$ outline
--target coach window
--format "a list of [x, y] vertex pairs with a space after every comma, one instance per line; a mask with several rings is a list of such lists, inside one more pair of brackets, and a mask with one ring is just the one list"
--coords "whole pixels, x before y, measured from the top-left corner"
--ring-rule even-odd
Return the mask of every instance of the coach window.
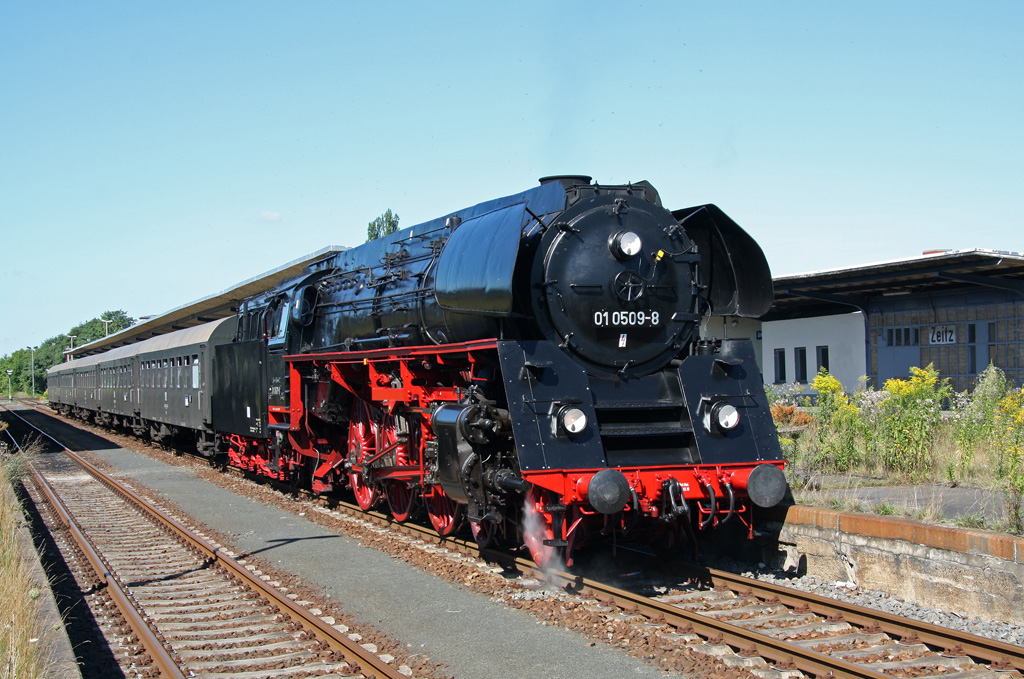
[[775, 383], [780, 384], [786, 382], [786, 374], [785, 349], [775, 349], [774, 352], [775, 378]]
[[200, 385], [199, 376], [199, 371], [200, 367], [199, 364], [198, 355], [192, 355], [192, 385], [194, 389], [198, 389]]

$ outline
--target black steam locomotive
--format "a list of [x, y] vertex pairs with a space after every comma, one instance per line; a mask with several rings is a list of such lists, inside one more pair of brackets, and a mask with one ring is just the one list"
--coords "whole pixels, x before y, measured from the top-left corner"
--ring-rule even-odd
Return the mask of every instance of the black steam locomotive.
[[707, 529], [735, 517], [750, 529], [752, 506], [772, 507], [786, 491], [781, 454], [750, 341], [701, 337], [701, 322], [710, 315], [756, 317], [766, 312], [772, 301], [771, 275], [760, 246], [713, 204], [667, 211], [650, 183], [598, 186], [587, 177], [547, 177], [535, 189], [470, 207], [331, 256], [265, 294], [245, 300], [235, 318], [63, 364], [50, 371], [50, 398], [55, 406], [154, 437], [193, 437], [202, 454], [227, 454], [228, 464], [323, 493], [349, 487], [364, 510], [384, 499], [397, 521], [407, 520], [421, 504], [438, 533], [449, 534], [467, 519], [478, 541], [525, 542], [539, 564], [573, 550], [588, 535], [632, 534], [663, 542], [676, 540], [681, 528]]

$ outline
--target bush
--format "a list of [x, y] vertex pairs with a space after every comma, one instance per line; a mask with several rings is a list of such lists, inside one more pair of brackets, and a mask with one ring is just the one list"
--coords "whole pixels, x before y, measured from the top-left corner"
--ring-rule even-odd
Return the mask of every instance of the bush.
[[995, 437], [1000, 453], [996, 473], [1003, 483], [1007, 509], [1007, 517], [1012, 531], [1018, 533], [1024, 532], [1024, 512], [1021, 507], [1024, 502], [1024, 387], [1007, 393], [999, 402], [995, 417]]
[[881, 404], [883, 445], [882, 450], [882, 461], [886, 470], [908, 476], [919, 476], [932, 468], [931, 443], [941, 422], [941, 404], [950, 398], [952, 391], [946, 380], [938, 381], [938, 371], [930, 364], [925, 368], [912, 367], [910, 380], [890, 379], [884, 384], [884, 389], [890, 396]]
[[770, 410], [773, 420], [778, 428], [795, 428], [809, 425], [814, 420], [807, 412], [800, 410], [794, 405], [788, 405], [776, 402], [770, 406]]
[[956, 456], [947, 467], [947, 478], [954, 485], [973, 476], [976, 451], [980, 448], [989, 448], [996, 431], [996, 417], [1001, 401], [1007, 393], [1007, 382], [1002, 370], [991, 364], [979, 375], [974, 391], [969, 396], [966, 392], [954, 394], [951, 400], [952, 417], [950, 421], [956, 446]]
[[764, 388], [769, 405], [779, 404], [784, 405], [797, 405], [798, 397], [800, 396], [801, 388], [799, 384], [794, 383], [792, 384], [765, 384]]
[[[1006, 376], [992, 365], [982, 372], [972, 393], [954, 393], [931, 364], [923, 368], [912, 367], [907, 379], [889, 379], [881, 390], [862, 388], [850, 397], [836, 378], [822, 370], [810, 385], [817, 391], [817, 407], [807, 432], [790, 432], [783, 445], [792, 471], [815, 470], [836, 472], [883, 473], [896, 477], [938, 481], [944, 477], [954, 485], [966, 479], [998, 488], [1004, 496], [1009, 531], [1024, 533], [1024, 388], [1007, 391]], [[787, 423], [802, 414], [798, 408], [776, 401], [771, 410], [776, 422]], [[945, 403], [950, 409], [948, 420], [943, 420], [941, 408]]]
[[812, 467], [826, 471], [850, 471], [858, 464], [860, 457], [858, 453], [857, 441], [860, 428], [859, 412], [846, 395], [839, 380], [822, 368], [810, 385], [818, 392], [818, 408], [813, 437], [814, 444], [810, 457], [810, 463]]

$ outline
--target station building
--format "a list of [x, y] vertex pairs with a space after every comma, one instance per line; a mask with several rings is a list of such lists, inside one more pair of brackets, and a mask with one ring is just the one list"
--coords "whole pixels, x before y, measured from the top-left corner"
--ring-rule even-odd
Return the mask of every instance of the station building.
[[879, 388], [890, 378], [907, 378], [911, 367], [932, 364], [957, 392], [973, 388], [978, 374], [991, 363], [1005, 371], [1008, 382], [1018, 387], [1024, 383], [1024, 254], [980, 249], [927, 252], [918, 257], [775, 278], [774, 307], [762, 319], [758, 337], [765, 384], [802, 384], [804, 392], [822, 366], [842, 382], [846, 390], [853, 391], [865, 375], [872, 387]]

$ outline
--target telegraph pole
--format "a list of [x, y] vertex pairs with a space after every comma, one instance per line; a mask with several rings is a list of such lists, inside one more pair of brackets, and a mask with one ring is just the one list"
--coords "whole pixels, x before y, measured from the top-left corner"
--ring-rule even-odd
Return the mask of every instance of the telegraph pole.
[[31, 374], [31, 379], [32, 397], [35, 398], [35, 384], [34, 361], [34, 351], [36, 347], [29, 347], [31, 354], [31, 366], [30, 370]]

